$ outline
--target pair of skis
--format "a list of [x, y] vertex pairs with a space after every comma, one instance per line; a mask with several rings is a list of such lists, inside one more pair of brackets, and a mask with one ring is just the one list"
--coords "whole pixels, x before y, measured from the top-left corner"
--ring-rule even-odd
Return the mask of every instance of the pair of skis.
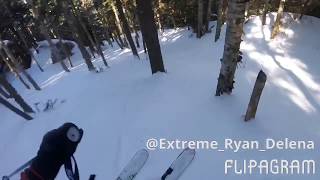
[[[180, 154], [173, 162], [163, 175], [162, 174], [161, 180], [177, 180], [181, 175], [184, 171], [190, 164], [194, 158], [195, 154], [195, 150], [194, 149], [186, 148]], [[135, 178], [135, 177], [139, 172], [145, 164], [149, 156], [149, 154], [147, 150], [143, 149], [136, 152], [136, 153], [133, 157], [121, 172], [117, 178], [116, 180], [131, 180]]]

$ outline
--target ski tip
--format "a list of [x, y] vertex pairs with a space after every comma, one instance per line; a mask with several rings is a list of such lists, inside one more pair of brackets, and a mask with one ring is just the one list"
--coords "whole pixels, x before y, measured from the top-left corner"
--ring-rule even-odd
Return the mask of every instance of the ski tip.
[[188, 147], [183, 150], [184, 151], [188, 151], [193, 153], [194, 155], [196, 152], [197, 151], [193, 148]]
[[147, 153], [148, 155], [149, 151], [147, 149], [143, 148], [139, 150], [136, 152], [140, 152]]
[[146, 149], [144, 148], [140, 150], [141, 153], [146, 154], [147, 158], [149, 155], [149, 151]]

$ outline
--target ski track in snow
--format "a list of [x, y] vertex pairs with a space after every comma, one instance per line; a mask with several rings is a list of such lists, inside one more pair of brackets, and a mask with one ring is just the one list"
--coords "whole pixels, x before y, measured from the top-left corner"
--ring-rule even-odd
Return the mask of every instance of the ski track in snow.
[[[49, 49], [44, 46], [36, 56], [46, 72], [41, 73], [35, 65], [28, 71], [42, 87], [43, 91], [27, 90], [17, 81], [13, 79], [13, 84], [30, 105], [39, 102], [45, 103], [49, 99], [67, 100], [59, 104], [52, 110], [35, 114], [35, 119], [28, 122], [1, 106], [0, 135], [0, 175], [8, 174], [36, 154], [38, 147], [45, 132], [59, 126], [66, 121], [74, 122], [84, 130], [84, 137], [78, 148], [76, 153], [81, 179], [87, 179], [90, 174], [97, 174], [97, 179], [115, 179], [137, 150], [144, 148], [148, 138], [165, 138], [169, 140], [215, 140], [222, 141], [227, 138], [254, 140], [263, 140], [267, 138], [281, 139], [286, 137], [298, 140], [313, 140], [316, 146], [314, 151], [285, 151], [275, 150], [262, 153], [255, 151], [233, 153], [208, 150], [198, 150], [194, 161], [179, 179], [190, 180], [199, 179], [203, 180], [220, 179], [261, 180], [270, 179], [311, 180], [320, 178], [319, 173], [313, 176], [270, 176], [256, 175], [248, 176], [224, 175], [224, 160], [229, 159], [312, 159], [319, 160], [320, 126], [320, 47], [320, 37], [318, 32], [320, 28], [320, 19], [304, 16], [301, 21], [294, 21], [290, 15], [286, 14], [285, 30], [275, 39], [270, 41], [271, 26], [275, 18], [274, 12], [267, 19], [268, 26], [261, 26], [260, 17], [251, 17], [245, 28], [245, 34], [241, 49], [243, 53], [243, 63], [239, 65], [236, 73], [235, 88], [232, 95], [218, 97], [214, 96], [224, 43], [225, 25], [222, 30], [222, 36], [218, 42], [214, 43], [214, 33], [206, 34], [202, 39], [198, 39], [184, 28], [164, 31], [160, 36], [163, 59], [167, 73], [159, 73], [151, 75], [150, 65], [141, 47], [139, 51], [141, 60], [135, 59], [129, 49], [107, 48], [103, 51], [111, 67], [100, 73], [89, 73], [76, 47], [72, 59], [75, 66], [70, 73], [64, 72], [60, 66], [50, 64]], [[137, 180], [150, 180], [159, 179], [175, 158], [183, 150], [150, 150], [150, 156], [145, 166], [137, 176]], [[261, 68], [269, 76], [259, 105], [256, 119], [246, 123], [242, 121], [257, 74]], [[94, 60], [94, 66], [104, 67], [99, 57]], [[66, 179], [62, 168], [57, 179]]]

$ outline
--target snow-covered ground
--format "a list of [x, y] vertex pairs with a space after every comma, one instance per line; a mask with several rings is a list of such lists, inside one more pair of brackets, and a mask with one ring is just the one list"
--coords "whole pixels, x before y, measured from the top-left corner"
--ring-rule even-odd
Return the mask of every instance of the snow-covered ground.
[[[37, 57], [46, 71], [42, 73], [35, 66], [28, 70], [42, 87], [43, 91], [27, 90], [16, 79], [13, 84], [29, 104], [44, 103], [49, 99], [58, 99], [56, 106], [51, 111], [35, 113], [34, 120], [28, 122], [1, 106], [0, 107], [0, 175], [6, 175], [35, 155], [44, 133], [68, 121], [73, 122], [84, 129], [85, 133], [75, 155], [78, 161], [81, 179], [87, 179], [90, 174], [97, 174], [97, 179], [114, 179], [136, 151], [144, 147], [148, 138], [165, 138], [169, 140], [216, 140], [222, 143], [226, 137], [241, 140], [258, 140], [263, 141], [267, 138], [301, 140], [313, 140], [315, 144], [314, 150], [274, 150], [262, 152], [256, 150], [235, 152], [228, 151], [220, 152], [213, 150], [198, 150], [195, 159], [182, 176], [183, 180], [241, 179], [246, 180], [268, 179], [308, 180], [320, 178], [319, 172], [314, 175], [246, 175], [224, 174], [224, 164], [226, 159], [249, 159], [262, 160], [282, 159], [293, 160], [314, 159], [319, 163], [320, 123], [320, 38], [319, 34], [320, 20], [312, 17], [304, 17], [299, 21], [293, 20], [290, 15], [286, 16], [285, 30], [274, 40], [270, 40], [271, 27], [276, 15], [271, 13], [267, 20], [268, 26], [261, 26], [260, 17], [252, 17], [245, 26], [245, 36], [241, 48], [244, 55], [243, 62], [237, 69], [234, 92], [231, 96], [214, 97], [223, 49], [225, 28], [219, 41], [214, 43], [214, 33], [208, 34], [199, 40], [186, 29], [166, 30], [160, 37], [163, 58], [167, 73], [151, 74], [150, 66], [146, 56], [140, 47], [140, 60], [134, 58], [129, 50], [108, 47], [104, 52], [111, 67], [100, 73], [88, 72], [77, 49], [72, 59], [75, 65], [71, 73], [64, 72], [60, 66], [49, 64], [49, 49], [43, 48]], [[150, 157], [145, 166], [135, 179], [140, 180], [157, 180], [182, 150], [150, 150]], [[256, 119], [245, 123], [243, 118], [257, 74], [261, 68], [266, 73], [268, 78], [259, 106]], [[104, 66], [98, 57], [94, 62], [95, 66]], [[57, 179], [66, 179], [62, 169]], [[315, 170], [320, 171], [318, 163]]]

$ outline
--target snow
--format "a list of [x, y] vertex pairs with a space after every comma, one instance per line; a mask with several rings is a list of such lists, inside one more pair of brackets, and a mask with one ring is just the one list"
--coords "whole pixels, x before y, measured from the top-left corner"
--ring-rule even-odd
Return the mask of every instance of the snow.
[[[50, 64], [49, 49], [44, 46], [40, 49], [40, 54], [35, 54], [46, 72], [41, 73], [35, 65], [28, 71], [41, 86], [42, 91], [26, 90], [16, 79], [12, 83], [31, 106], [38, 101], [42, 105], [49, 99], [59, 99], [53, 110], [34, 114], [35, 119], [28, 122], [1, 106], [0, 135], [0, 175], [8, 174], [35, 155], [43, 135], [48, 131], [68, 121], [75, 123], [84, 130], [84, 136], [76, 153], [81, 179], [86, 179], [91, 174], [97, 174], [97, 179], [115, 179], [137, 150], [144, 148], [148, 138], [165, 138], [169, 140], [216, 140], [222, 143], [226, 137], [241, 140], [263, 140], [267, 138], [301, 140], [314, 140], [315, 150], [275, 150], [264, 152], [254, 151], [240, 151], [236, 153], [230, 151], [220, 152], [212, 150], [198, 150], [194, 160], [180, 179], [190, 180], [199, 179], [203, 180], [216, 179], [288, 179], [292, 180], [309, 179], [319, 179], [319, 173], [314, 175], [246, 175], [224, 174], [224, 162], [228, 159], [269, 159], [299, 159], [318, 159], [320, 138], [320, 60], [320, 37], [318, 33], [320, 22], [317, 18], [305, 16], [300, 20], [293, 20], [290, 14], [286, 14], [286, 23], [282, 33], [273, 40], [270, 40], [271, 26], [275, 19], [275, 14], [269, 14], [266, 26], [261, 26], [260, 17], [251, 17], [245, 28], [245, 34], [241, 49], [244, 55], [243, 62], [237, 69], [234, 92], [229, 96], [214, 97], [223, 49], [225, 26], [222, 31], [222, 36], [218, 42], [214, 43], [214, 33], [206, 34], [202, 39], [198, 39], [185, 28], [165, 30], [160, 36], [163, 59], [167, 73], [158, 73], [152, 76], [149, 63], [143, 49], [139, 49], [141, 60], [135, 59], [129, 49], [122, 50], [118, 48], [105, 47], [104, 52], [110, 66], [100, 73], [89, 72], [81, 57], [79, 50], [75, 49], [72, 58], [75, 67], [71, 69], [71, 73], [64, 72], [59, 64], [55, 65]], [[145, 166], [135, 179], [158, 180], [182, 150], [150, 150], [150, 156]], [[243, 118], [257, 74], [261, 68], [269, 76], [259, 105], [256, 120], [244, 123]], [[100, 57], [93, 61], [96, 67], [104, 67]], [[57, 179], [66, 179], [62, 168]]]

